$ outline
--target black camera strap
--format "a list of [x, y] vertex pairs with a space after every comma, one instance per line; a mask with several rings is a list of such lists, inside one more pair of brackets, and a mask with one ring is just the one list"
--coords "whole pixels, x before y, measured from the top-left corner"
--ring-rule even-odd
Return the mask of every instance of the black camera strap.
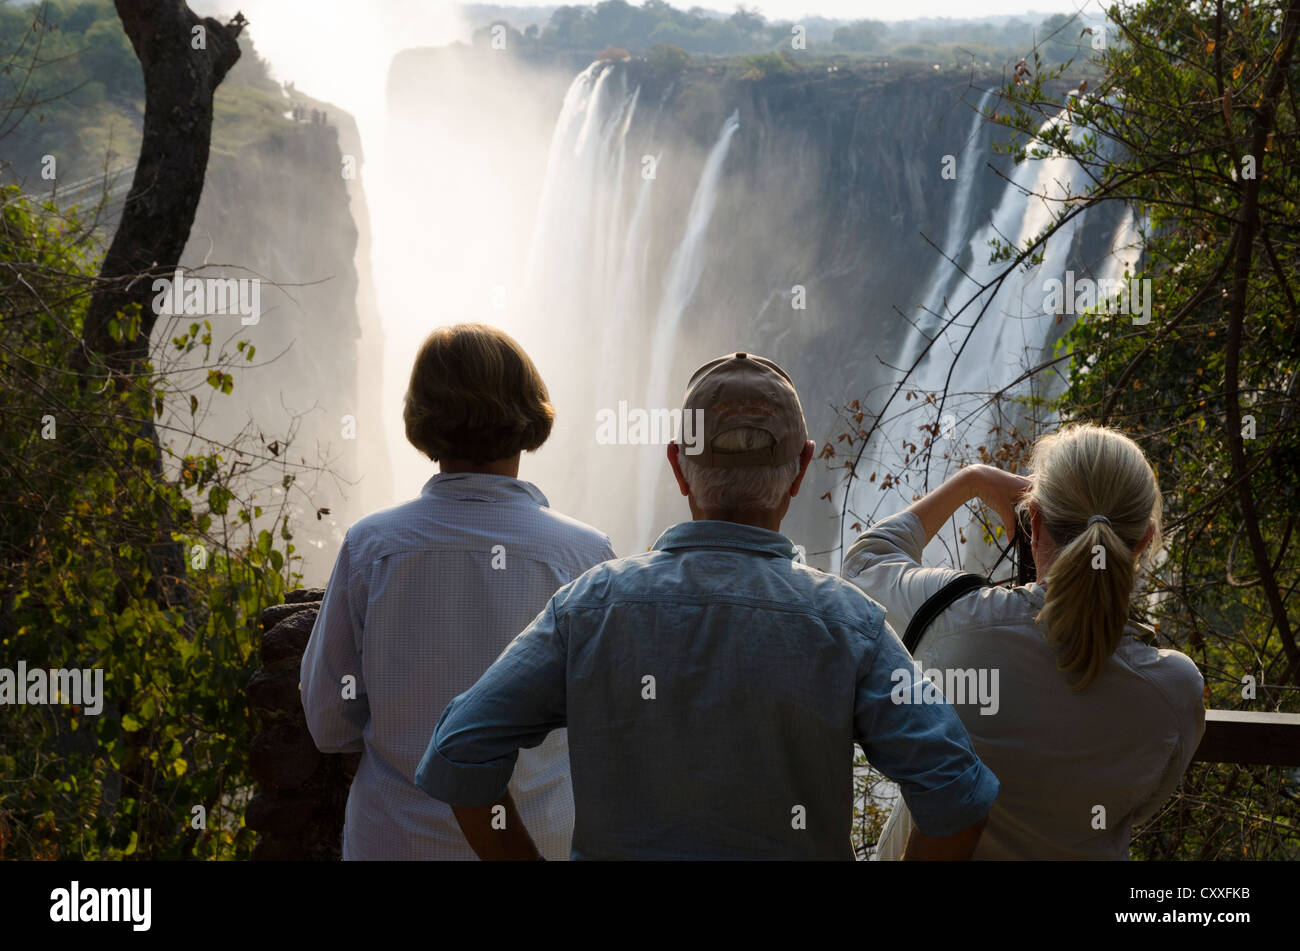
[[[923, 603], [909, 623], [903, 636], [903, 643], [909, 653], [914, 653], [924, 632], [939, 614], [967, 593], [985, 587], [996, 586], [996, 582], [983, 576], [965, 572], [947, 583]], [[1033, 559], [1026, 513], [1018, 513], [1019, 528], [994, 565], [994, 570], [1015, 550], [1017, 554], [1016, 563], [1017, 584], [1026, 584], [1034, 580], [1036, 574]]]
[[903, 643], [910, 655], [914, 653], [924, 632], [937, 616], [957, 600], [969, 592], [985, 587], [993, 586], [993, 582], [983, 576], [971, 573], [964, 573], [946, 584], [924, 602], [911, 619], [903, 636]]

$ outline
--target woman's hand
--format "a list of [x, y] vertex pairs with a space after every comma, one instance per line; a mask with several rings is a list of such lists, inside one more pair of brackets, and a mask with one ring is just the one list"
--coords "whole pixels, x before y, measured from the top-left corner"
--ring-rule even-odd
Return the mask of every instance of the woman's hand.
[[914, 513], [920, 520], [928, 543], [954, 513], [972, 499], [978, 498], [995, 511], [1002, 521], [1009, 538], [1014, 534], [1016, 523], [1014, 507], [1031, 483], [1028, 479], [987, 465], [977, 464], [960, 469], [938, 487], [908, 507], [907, 511]]
[[1032, 483], [1028, 478], [1001, 470], [992, 466], [979, 464], [967, 468], [971, 474], [976, 496], [997, 514], [1002, 523], [1008, 539], [1013, 538], [1016, 528], [1015, 507], [1023, 498]]

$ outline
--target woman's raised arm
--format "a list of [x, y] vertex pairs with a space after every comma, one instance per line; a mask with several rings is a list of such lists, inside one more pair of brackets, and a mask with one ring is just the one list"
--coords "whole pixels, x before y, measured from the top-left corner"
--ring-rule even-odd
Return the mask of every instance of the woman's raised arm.
[[911, 618], [929, 598], [962, 572], [952, 569], [922, 567], [920, 562], [925, 545], [958, 509], [974, 498], [980, 498], [999, 515], [1008, 531], [1014, 526], [1014, 507], [1029, 485], [1029, 479], [983, 465], [976, 465], [959, 470], [938, 487], [900, 513], [880, 521], [862, 534], [846, 553], [842, 569], [843, 576], [885, 607], [890, 625], [898, 632], [902, 632]]

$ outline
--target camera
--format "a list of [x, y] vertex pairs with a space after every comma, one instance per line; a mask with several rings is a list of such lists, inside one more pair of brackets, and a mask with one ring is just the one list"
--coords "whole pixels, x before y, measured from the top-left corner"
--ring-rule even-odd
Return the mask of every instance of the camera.
[[1031, 535], [1031, 520], [1026, 506], [1022, 505], [1016, 507], [1017, 526], [1015, 536], [1017, 585], [1027, 584], [1036, 580], [1036, 569], [1033, 558]]

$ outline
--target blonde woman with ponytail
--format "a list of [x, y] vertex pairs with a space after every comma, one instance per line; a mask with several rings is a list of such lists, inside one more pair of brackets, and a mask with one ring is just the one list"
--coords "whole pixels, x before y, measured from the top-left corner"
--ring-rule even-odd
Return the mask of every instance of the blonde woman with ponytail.
[[[915, 651], [916, 660], [925, 671], [936, 671], [979, 756], [998, 777], [1002, 785], [974, 859], [1127, 859], [1132, 826], [1152, 816], [1173, 792], [1204, 732], [1203, 680], [1192, 660], [1180, 652], [1148, 646], [1129, 614], [1138, 571], [1160, 546], [1161, 498], [1154, 474], [1138, 445], [1119, 432], [1094, 425], [1069, 425], [1039, 440], [1033, 449], [1029, 479], [979, 464], [961, 470], [909, 508], [870, 527], [847, 552], [842, 573], [886, 609], [889, 626], [904, 632], [915, 612], [961, 572], [920, 566], [922, 549], [965, 503], [980, 498], [1012, 532], [1017, 505], [1028, 509], [1037, 582], [1013, 587], [986, 587], [961, 596], [932, 620]], [[876, 855], [884, 859], [901, 855], [912, 823], [901, 802], [886, 824]], [[898, 703], [934, 699], [903, 696]]]

